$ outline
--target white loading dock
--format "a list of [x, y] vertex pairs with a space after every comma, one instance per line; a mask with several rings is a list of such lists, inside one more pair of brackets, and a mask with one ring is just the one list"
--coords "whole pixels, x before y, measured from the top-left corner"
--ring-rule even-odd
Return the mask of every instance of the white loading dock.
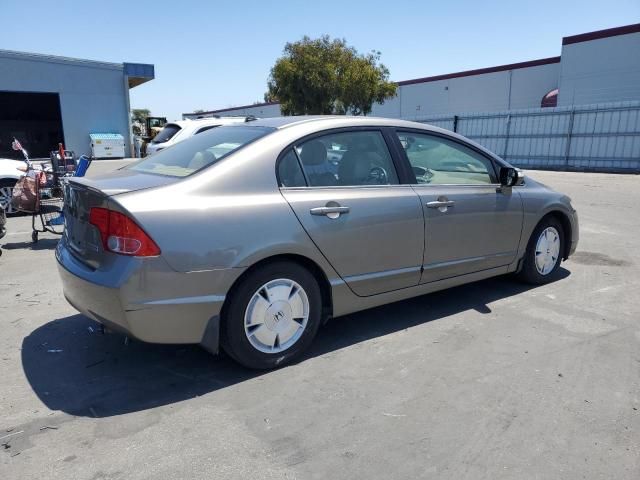
[[123, 63], [112, 63], [13, 51], [0, 50], [0, 157], [17, 158], [21, 154], [10, 149], [13, 137], [17, 137], [33, 158], [48, 157], [51, 150], [57, 149], [58, 143], [63, 142], [67, 150], [72, 150], [78, 155], [91, 153], [90, 133], [110, 133], [122, 135], [126, 146], [126, 157], [131, 154], [129, 90], [154, 78], [154, 66], [147, 64]]

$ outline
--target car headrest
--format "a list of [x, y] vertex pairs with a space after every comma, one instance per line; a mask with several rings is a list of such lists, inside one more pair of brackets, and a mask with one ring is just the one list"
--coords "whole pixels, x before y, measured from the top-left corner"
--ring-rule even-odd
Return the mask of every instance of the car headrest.
[[323, 143], [317, 140], [313, 140], [303, 145], [300, 155], [300, 158], [304, 166], [305, 165], [320, 165], [326, 162], [327, 158], [327, 152], [326, 148]]
[[360, 134], [358, 135], [354, 135], [348, 149], [350, 151], [369, 152], [377, 150], [376, 145], [372, 138], [367, 134]]

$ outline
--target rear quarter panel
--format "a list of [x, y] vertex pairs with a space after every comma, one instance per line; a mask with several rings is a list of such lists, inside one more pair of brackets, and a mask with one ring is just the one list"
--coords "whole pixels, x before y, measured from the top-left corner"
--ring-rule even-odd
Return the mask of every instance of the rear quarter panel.
[[330, 281], [338, 276], [305, 232], [278, 188], [275, 173], [275, 160], [282, 149], [281, 143], [269, 135], [197, 174], [172, 184], [147, 190], [117, 195], [111, 198], [118, 206], [132, 215], [159, 246], [165, 259], [176, 271], [185, 272], [250, 266], [265, 258], [282, 254], [300, 255], [311, 259], [322, 268]]

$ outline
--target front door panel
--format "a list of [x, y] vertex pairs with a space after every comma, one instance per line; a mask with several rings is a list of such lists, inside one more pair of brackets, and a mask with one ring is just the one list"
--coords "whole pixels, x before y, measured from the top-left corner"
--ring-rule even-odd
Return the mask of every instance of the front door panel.
[[425, 243], [424, 266], [421, 283], [425, 283], [483, 270], [507, 265], [514, 261], [518, 248], [522, 225], [522, 205], [520, 196], [515, 190], [505, 189], [504, 193], [494, 185], [452, 186], [419, 186], [414, 186], [424, 206], [425, 218]]

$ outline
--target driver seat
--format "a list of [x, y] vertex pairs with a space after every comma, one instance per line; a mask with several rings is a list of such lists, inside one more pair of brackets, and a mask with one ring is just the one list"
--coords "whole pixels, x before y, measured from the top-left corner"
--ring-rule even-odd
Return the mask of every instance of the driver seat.
[[343, 186], [364, 185], [368, 184], [369, 176], [372, 168], [383, 164], [382, 157], [376, 152], [357, 149], [349, 149], [343, 156], [340, 162], [338, 173], [339, 177], [339, 184]]

